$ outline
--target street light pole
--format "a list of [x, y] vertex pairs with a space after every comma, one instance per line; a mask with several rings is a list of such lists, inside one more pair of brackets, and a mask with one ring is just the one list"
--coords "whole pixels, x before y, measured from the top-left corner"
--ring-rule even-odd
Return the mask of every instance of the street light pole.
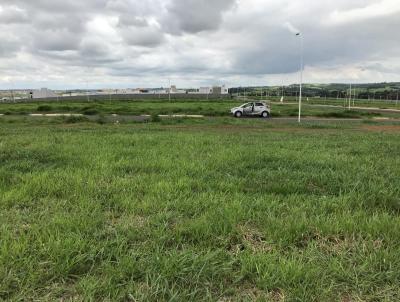
[[171, 102], [171, 80], [169, 77], [169, 87], [168, 94], [169, 102]]
[[350, 86], [349, 99], [349, 105], [348, 109], [351, 110], [351, 106], [352, 96], [352, 85], [350, 82]]
[[303, 34], [300, 32], [295, 35], [300, 37], [300, 50], [301, 54], [300, 71], [300, 82], [299, 101], [299, 109], [298, 122], [301, 123], [301, 114], [302, 98], [302, 94], [303, 78], [304, 52], [304, 45]]

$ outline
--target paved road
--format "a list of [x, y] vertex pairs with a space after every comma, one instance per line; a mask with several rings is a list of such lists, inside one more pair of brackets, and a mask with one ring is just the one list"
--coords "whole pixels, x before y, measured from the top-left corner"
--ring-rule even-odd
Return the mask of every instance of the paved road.
[[[103, 116], [110, 122], [127, 122], [131, 121], [142, 122], [147, 121], [151, 119], [151, 115], [142, 115], [138, 116], [132, 115], [119, 115], [114, 114]], [[308, 122], [314, 122], [312, 121], [321, 122], [356, 122], [361, 121], [364, 119], [356, 118], [331, 118], [309, 117], [303, 117], [301, 121]], [[85, 117], [90, 120], [95, 121], [101, 117], [98, 115], [84, 115], [80, 114], [58, 113], [52, 113], [50, 114], [31, 114], [28, 116], [35, 117]], [[256, 120], [262, 122], [297, 122], [299, 118], [295, 117], [274, 117], [267, 119], [263, 119], [259, 117], [243, 117], [240, 119], [249, 120]], [[182, 118], [205, 119], [216, 119], [220, 117], [197, 115], [160, 115], [160, 117], [164, 119], [171, 118]], [[381, 118], [373, 118], [374, 121], [382, 122], [393, 121], [400, 122], [400, 119], [383, 117]], [[1, 113], [0, 116], [4, 116]], [[225, 117], [231, 117], [230, 115]]]
[[[136, 116], [120, 115], [106, 116], [109, 121], [117, 122], [118, 121], [122, 122], [133, 121], [141, 122], [150, 120], [152, 118], [147, 115]], [[363, 121], [363, 119], [357, 118], [329, 118], [309, 117], [302, 118], [302, 122], [358, 122]], [[297, 122], [299, 118], [295, 117], [283, 117], [271, 118], [265, 119], [257, 117], [243, 117], [239, 119], [247, 120], [251, 120], [263, 122]], [[192, 118], [214, 120], [212, 119], [217, 119], [220, 117], [206, 116], [186, 116], [182, 115], [168, 116], [159, 116], [164, 119], [171, 118], [177, 118], [181, 117]], [[373, 120], [378, 122], [382, 122], [395, 121], [400, 122], [400, 119], [386, 118], [374, 118]], [[88, 118], [94, 120], [98, 119], [98, 116], [88, 116]], [[226, 116], [235, 119], [233, 116]]]
[[[400, 113], [400, 109], [389, 108], [367, 107], [353, 106], [355, 107], [351, 107], [351, 109], [371, 112], [382, 113]], [[309, 104], [305, 101], [304, 100], [303, 105], [304, 106], [314, 107], [321, 108], [337, 108], [346, 109], [349, 107], [344, 107], [340, 105], [317, 104]], [[270, 104], [289, 105], [298, 105], [298, 103], [296, 102], [285, 102], [283, 103], [275, 101], [270, 101], [266, 100], [266, 101], [272, 103]], [[240, 97], [234, 99], [238, 100], [242, 100], [244, 102], [254, 102], [258, 101], [250, 98], [246, 98]]]

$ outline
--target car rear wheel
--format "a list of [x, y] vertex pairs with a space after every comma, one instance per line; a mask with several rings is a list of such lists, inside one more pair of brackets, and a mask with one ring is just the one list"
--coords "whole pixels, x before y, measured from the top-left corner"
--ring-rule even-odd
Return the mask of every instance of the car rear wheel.
[[270, 115], [269, 114], [267, 111], [264, 111], [261, 115], [262, 118], [269, 118]]
[[240, 111], [236, 111], [238, 112], [235, 112], [234, 116], [237, 118], [239, 118], [243, 115], [242, 114]]

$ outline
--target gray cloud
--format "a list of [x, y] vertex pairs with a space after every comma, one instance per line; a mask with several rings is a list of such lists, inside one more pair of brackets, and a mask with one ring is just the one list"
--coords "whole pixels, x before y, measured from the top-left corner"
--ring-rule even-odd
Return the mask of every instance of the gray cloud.
[[26, 11], [19, 8], [15, 6], [5, 6], [7, 7], [3, 7], [3, 9], [0, 13], [0, 23], [5, 24], [15, 24], [26, 23], [29, 21], [28, 14]]
[[85, 13], [92, 11], [98, 10], [104, 8], [107, 4], [109, 0], [88, 0], [82, 1], [72, 0], [68, 1], [50, 0], [2, 0], [2, 3], [12, 5], [18, 7], [24, 8], [28, 8], [30, 12], [40, 11], [44, 12], [53, 13], [67, 13], [65, 14], [82, 12]]
[[110, 48], [111, 46], [104, 42], [97, 39], [88, 38], [82, 42], [79, 53], [82, 57], [86, 59], [86, 63], [87, 62], [110, 63], [119, 61], [121, 59], [117, 57], [119, 56], [114, 56], [112, 51]]
[[[361, 62], [366, 62], [380, 58], [395, 57], [393, 51], [400, 48], [400, 39], [393, 39], [393, 29], [400, 25], [399, 14], [371, 20], [370, 19], [355, 23], [350, 26], [346, 24], [326, 25], [323, 14], [315, 15], [311, 13], [307, 19], [302, 16], [296, 17], [295, 22], [302, 32], [304, 39], [304, 60], [307, 67], [332, 67]], [[237, 48], [230, 53], [234, 60], [237, 72], [247, 74], [277, 74], [298, 72], [300, 64], [300, 38], [296, 37], [293, 30], [287, 29], [287, 24], [284, 17], [271, 16], [270, 18], [252, 20], [247, 24], [248, 28], [242, 28], [243, 34], [237, 37], [241, 42]], [[259, 28], [258, 32], [252, 32], [249, 28]]]
[[14, 39], [5, 38], [0, 35], [0, 42], [1, 40], [0, 47], [0, 58], [8, 57], [12, 57], [20, 50], [21, 46], [19, 41]]
[[34, 49], [38, 50], [53, 51], [61, 51], [74, 50], [78, 49], [80, 42], [80, 36], [68, 31], [69, 30], [45, 30], [36, 32], [33, 38], [33, 45]]
[[130, 15], [128, 14], [124, 14], [119, 17], [118, 29], [122, 37], [127, 44], [132, 46], [155, 47], [163, 43], [165, 39], [164, 34], [159, 28], [155, 25], [150, 24], [148, 20], [144, 18]]
[[[180, 77], [184, 82], [222, 79], [237, 85], [238, 78], [252, 82], [279, 79], [295, 74], [299, 69], [299, 40], [287, 27], [288, 22], [303, 32], [306, 73], [305, 78], [311, 81], [328, 80], [336, 81], [362, 78], [368, 76], [365, 80], [375, 81], [374, 77], [387, 80], [400, 80], [400, 60], [397, 55], [400, 44], [396, 30], [400, 25], [400, 9], [394, 0], [326, 0], [317, 2], [312, 0], [139, 0], [2, 0], [0, 4], [0, 67], [17, 83], [35, 82], [36, 70], [45, 64], [47, 76], [42, 73], [41, 84], [47, 77], [50, 86], [53, 81], [72, 82], [90, 71], [91, 77], [111, 83], [119, 82], [119, 78], [134, 77], [136, 81], [146, 78], [146, 83], [153, 81], [156, 86], [170, 76]], [[8, 85], [0, 76], [0, 86]], [[17, 66], [24, 66], [25, 72], [21, 71]]]
[[129, 45], [136, 46], [151, 47], [155, 47], [163, 43], [164, 39], [164, 35], [156, 29], [149, 27], [125, 27], [121, 29], [121, 35]]
[[212, 1], [206, 0], [173, 0], [167, 7], [167, 13], [162, 22], [171, 33], [178, 34], [183, 33], [181, 32], [195, 34], [204, 31], [214, 30], [218, 29], [222, 22], [223, 14], [226, 11], [232, 8], [236, 2], [236, 0], [216, 0]]

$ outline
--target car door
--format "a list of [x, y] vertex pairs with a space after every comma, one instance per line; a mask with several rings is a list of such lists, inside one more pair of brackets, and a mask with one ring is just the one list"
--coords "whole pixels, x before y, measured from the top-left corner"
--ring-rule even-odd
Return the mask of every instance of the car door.
[[243, 109], [243, 114], [246, 115], [252, 115], [253, 113], [253, 104], [251, 103], [249, 103], [245, 105]]
[[257, 115], [261, 115], [261, 114], [264, 110], [264, 105], [261, 103], [256, 103], [255, 105], [254, 114]]

